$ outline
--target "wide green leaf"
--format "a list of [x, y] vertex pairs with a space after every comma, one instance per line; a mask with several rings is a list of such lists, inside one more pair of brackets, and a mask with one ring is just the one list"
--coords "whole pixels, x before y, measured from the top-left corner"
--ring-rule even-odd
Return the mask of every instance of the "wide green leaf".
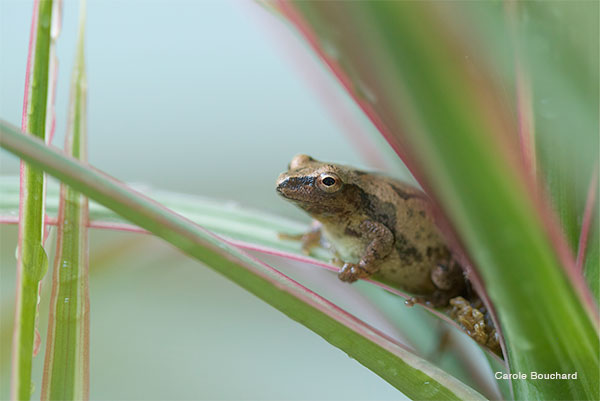
[[[600, 38], [598, 34], [600, 3], [593, 2], [552, 2], [548, 3], [522, 2], [518, 5], [515, 16], [522, 48], [521, 56], [529, 72], [532, 94], [533, 118], [535, 122], [535, 135], [540, 171], [552, 200], [553, 207], [560, 219], [563, 230], [574, 253], [577, 252], [578, 242], [582, 226], [582, 217], [590, 180], [597, 168], [599, 140], [598, 132], [599, 120], [599, 54]], [[543, 41], [554, 44], [550, 46], [540, 46], [540, 37]]]
[[[505, 103], [505, 93], [498, 90], [492, 78], [493, 73], [463, 32], [466, 3], [422, 2], [282, 2], [282, 11], [302, 32], [406, 162], [426, 190], [437, 200], [479, 274], [497, 312], [506, 344], [511, 371], [527, 373], [527, 378], [513, 380], [515, 396], [520, 399], [598, 399], [599, 341], [594, 321], [596, 312], [581, 273], [575, 271], [573, 257], [548, 212], [548, 208], [532, 189], [519, 152], [517, 125]], [[577, 380], [532, 380], [529, 372], [578, 374]], [[504, 10], [496, 3], [482, 3], [476, 7], [488, 7], [497, 20], [504, 21]]]
[[[501, 86], [515, 89], [516, 113], [519, 121], [519, 135], [526, 146], [521, 152], [531, 167], [561, 224], [561, 230], [573, 254], [579, 253], [580, 239], [591, 180], [598, 181], [599, 138], [598, 133], [600, 97], [599, 84], [599, 3], [587, 1], [569, 2], [525, 2], [512, 2], [507, 8], [498, 3], [492, 7], [468, 7], [465, 11], [479, 33], [478, 46], [495, 50], [486, 53], [486, 57], [502, 77]], [[597, 281], [587, 280], [591, 287], [597, 286]], [[498, 16], [506, 10], [506, 21]], [[588, 241], [588, 247], [598, 245]]]

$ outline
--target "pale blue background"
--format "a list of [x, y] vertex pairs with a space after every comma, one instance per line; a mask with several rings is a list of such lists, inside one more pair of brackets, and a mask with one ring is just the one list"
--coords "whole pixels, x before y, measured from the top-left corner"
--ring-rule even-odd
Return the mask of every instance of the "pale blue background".
[[[244, 205], [300, 218], [304, 216], [275, 196], [273, 182], [294, 154], [301, 152], [325, 159], [365, 164], [346, 138], [339, 122], [308, 83], [303, 64], [325, 71], [312, 55], [288, 56], [307, 49], [304, 43], [280, 20], [251, 1], [89, 1], [88, 5], [86, 52], [89, 87], [89, 160], [93, 165], [125, 181], [139, 181], [164, 189], [240, 201]], [[91, 236], [91, 397], [97, 399], [396, 399], [402, 397], [391, 386], [311, 332], [209, 270], [183, 256], [157, 240], [138, 235], [92, 231]], [[0, 0], [0, 117], [20, 125], [31, 10], [31, 1]], [[76, 40], [78, 3], [66, 0], [58, 49], [60, 71], [56, 101], [57, 129], [54, 144], [60, 147], [64, 136], [70, 77]], [[14, 256], [16, 228], [2, 226], [2, 393], [7, 397], [8, 362], [14, 288]], [[336, 83], [334, 97], [356, 117], [356, 124], [367, 133], [374, 130]], [[1, 174], [17, 173], [17, 159], [1, 152]], [[39, 397], [41, 353], [36, 359], [34, 399]], [[45, 320], [39, 326], [45, 339]]]
[[[266, 200], [275, 210], [287, 212], [290, 208], [275, 200], [273, 181], [294, 154], [301, 152], [325, 159], [342, 161], [360, 165], [364, 162], [348, 141], [330, 110], [307, 82], [306, 69], [282, 50], [292, 43], [305, 54], [297, 56], [322, 73], [327, 70], [307, 51], [307, 46], [287, 24], [252, 1], [91, 1], [88, 5], [86, 52], [89, 87], [89, 160], [95, 166], [123, 180], [158, 183], [162, 188], [229, 198], [242, 192], [247, 203], [260, 206]], [[0, 116], [13, 123], [20, 125], [31, 8], [28, 1], [1, 0]], [[77, 2], [67, 0], [64, 5], [63, 28], [58, 42], [59, 80], [56, 102], [57, 128], [54, 144], [61, 146], [65, 129], [70, 77], [76, 40], [78, 13]], [[364, 132], [375, 132], [372, 126], [349, 99], [338, 84], [334, 83], [335, 97], [351, 110]], [[2, 173], [16, 172], [16, 163], [7, 161], [3, 153]], [[190, 186], [189, 177], [195, 178]]]

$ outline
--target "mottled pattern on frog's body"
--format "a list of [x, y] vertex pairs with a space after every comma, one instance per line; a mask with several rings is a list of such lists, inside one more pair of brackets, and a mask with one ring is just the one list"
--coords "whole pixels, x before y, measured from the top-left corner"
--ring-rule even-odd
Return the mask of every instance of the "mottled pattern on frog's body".
[[[291, 161], [289, 171], [280, 175], [277, 189], [280, 194], [306, 211], [322, 224], [321, 231], [326, 240], [331, 243], [341, 258], [348, 266], [340, 271], [340, 278], [348, 281], [374, 274], [408, 292], [418, 295], [439, 297], [441, 292], [451, 296], [459, 292], [464, 284], [461, 270], [454, 265], [449, 251], [433, 220], [429, 197], [417, 188], [385, 176], [361, 171], [345, 166], [319, 162], [305, 155], [298, 155]], [[440, 265], [450, 274], [433, 272], [435, 268], [439, 269]], [[330, 188], [324, 183], [335, 182], [336, 187]]]
[[[430, 270], [438, 264], [449, 260], [450, 255], [431, 218], [431, 214], [428, 209], [429, 201], [425, 194], [410, 186], [376, 174], [361, 173], [363, 174], [347, 174], [350, 183], [346, 195], [357, 203], [353, 215], [345, 221], [338, 220], [329, 224], [323, 224], [322, 231], [323, 235], [334, 247], [345, 262], [358, 263], [369, 242], [360, 232], [356, 225], [360, 222], [369, 219], [384, 224], [394, 235], [394, 248], [383, 260], [376, 275], [388, 281], [400, 284], [406, 291], [419, 295], [431, 294], [436, 289], [430, 278]], [[315, 219], [320, 220], [318, 215], [312, 215]]]

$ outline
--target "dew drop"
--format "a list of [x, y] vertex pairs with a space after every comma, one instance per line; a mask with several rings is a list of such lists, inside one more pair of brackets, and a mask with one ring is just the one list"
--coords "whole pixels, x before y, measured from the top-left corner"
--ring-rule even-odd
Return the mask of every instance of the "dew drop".
[[555, 117], [554, 106], [554, 102], [549, 98], [544, 98], [540, 100], [540, 105], [541, 105], [540, 109], [542, 116], [547, 118], [551, 118]]
[[40, 26], [44, 28], [49, 28], [50, 26], [50, 19], [48, 18], [42, 18], [40, 21]]
[[321, 46], [323, 51], [329, 58], [333, 60], [337, 60], [340, 58], [340, 54], [338, 48], [330, 41], [325, 39], [321, 41]]
[[373, 104], [377, 103], [377, 97], [373, 91], [363, 82], [359, 80], [355, 81], [356, 85], [357, 94], [361, 97], [365, 99], [370, 103]]

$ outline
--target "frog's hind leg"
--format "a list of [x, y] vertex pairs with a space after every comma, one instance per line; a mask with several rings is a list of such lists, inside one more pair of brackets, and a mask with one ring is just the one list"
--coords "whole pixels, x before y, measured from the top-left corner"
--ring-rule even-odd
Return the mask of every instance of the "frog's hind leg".
[[467, 334], [480, 344], [488, 348], [500, 356], [501, 352], [499, 341], [499, 336], [492, 322], [487, 310], [479, 298], [471, 302], [460, 296], [450, 299], [451, 307], [449, 311], [450, 316], [460, 325]]
[[462, 268], [457, 262], [452, 259], [447, 262], [442, 263], [438, 263], [436, 267], [431, 270], [430, 276], [433, 283], [437, 289], [444, 291], [453, 292], [457, 295], [463, 292], [466, 287], [466, 279]]
[[464, 295], [467, 288], [467, 281], [462, 267], [453, 259], [451, 259], [442, 263], [438, 263], [436, 267], [431, 270], [430, 277], [436, 289], [433, 294], [429, 296], [430, 303], [437, 307], [446, 306], [452, 298], [460, 295]]
[[417, 304], [423, 305], [431, 308], [444, 307], [448, 305], [450, 301], [453, 297], [448, 291], [439, 290], [435, 290], [433, 293], [426, 296], [413, 296], [405, 300], [405, 306], [411, 307]]
[[449, 260], [439, 264], [431, 270], [430, 278], [436, 288], [431, 294], [424, 296], [414, 296], [404, 302], [408, 306], [412, 306], [416, 304], [422, 304], [431, 307], [443, 307], [448, 305], [451, 299], [465, 293], [467, 286], [467, 280], [461, 267], [457, 262], [450, 258]]

